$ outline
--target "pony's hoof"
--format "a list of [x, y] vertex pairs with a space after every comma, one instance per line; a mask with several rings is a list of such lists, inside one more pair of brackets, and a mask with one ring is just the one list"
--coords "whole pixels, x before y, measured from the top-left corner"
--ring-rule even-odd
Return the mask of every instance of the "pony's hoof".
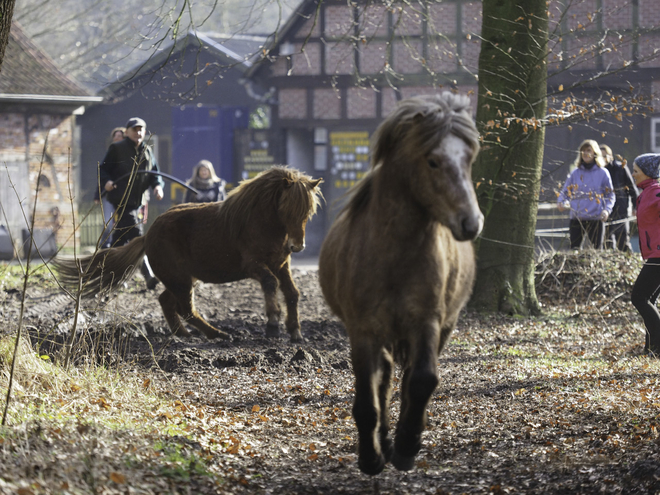
[[384, 456], [387, 462], [390, 462], [392, 459], [394, 451], [394, 446], [390, 436], [388, 435], [381, 439], [381, 449]]
[[175, 336], [183, 338], [189, 338], [191, 335], [185, 328], [181, 327], [174, 333]]
[[217, 331], [213, 332], [206, 333], [206, 337], [209, 339], [214, 339], [218, 338], [224, 340], [230, 340], [232, 336], [225, 332], [220, 330], [215, 330]]
[[300, 332], [301, 331], [296, 331], [295, 333], [291, 334], [290, 339], [291, 342], [294, 343], [299, 343], [304, 341], [304, 340]]
[[278, 338], [280, 335], [280, 329], [278, 324], [267, 324], [266, 327], [266, 337], [269, 338]]
[[379, 474], [382, 472], [386, 464], [385, 458], [381, 454], [381, 456], [376, 457], [368, 462], [359, 457], [358, 462], [358, 466], [361, 471], [366, 474], [371, 476]]
[[414, 466], [414, 462], [415, 456], [406, 457], [399, 454], [395, 450], [392, 456], [391, 462], [397, 470], [402, 471], [407, 471], [411, 470]]

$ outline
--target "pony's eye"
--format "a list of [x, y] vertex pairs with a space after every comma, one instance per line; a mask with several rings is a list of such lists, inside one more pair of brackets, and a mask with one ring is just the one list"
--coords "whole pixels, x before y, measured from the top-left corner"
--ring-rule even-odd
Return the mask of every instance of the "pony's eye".
[[428, 163], [431, 168], [439, 168], [439, 163], [432, 159], [428, 159]]

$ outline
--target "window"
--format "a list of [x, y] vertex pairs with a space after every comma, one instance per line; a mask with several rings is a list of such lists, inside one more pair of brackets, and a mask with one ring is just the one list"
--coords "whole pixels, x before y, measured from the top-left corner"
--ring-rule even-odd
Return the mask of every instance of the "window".
[[314, 169], [317, 171], [323, 171], [327, 170], [327, 138], [328, 134], [326, 128], [314, 128]]
[[656, 153], [660, 153], [660, 117], [655, 117], [651, 119], [651, 150]]

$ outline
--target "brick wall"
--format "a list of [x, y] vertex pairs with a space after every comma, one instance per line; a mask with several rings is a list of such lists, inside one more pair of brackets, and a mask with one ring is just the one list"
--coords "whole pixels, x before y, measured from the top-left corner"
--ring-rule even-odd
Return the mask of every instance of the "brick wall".
[[641, 60], [647, 59], [639, 64], [642, 67], [656, 67], [660, 66], [660, 34], [645, 34], [640, 36], [639, 43], [639, 56]]
[[0, 114], [0, 148], [3, 156], [10, 154], [17, 154], [21, 157], [25, 157], [26, 138], [25, 133], [25, 123], [23, 114], [12, 113], [7, 114]]
[[632, 36], [629, 34], [620, 37], [615, 34], [611, 34], [606, 37], [604, 44], [605, 45], [603, 53], [601, 55], [604, 68], [606, 69], [618, 67], [622, 67], [626, 63], [632, 62], [633, 56], [633, 43]]
[[313, 117], [315, 119], [339, 119], [341, 115], [341, 101], [338, 92], [333, 89], [314, 89]]
[[304, 45], [304, 52], [303, 49], [303, 43], [298, 43], [294, 44], [294, 53], [291, 57], [292, 63], [291, 75], [317, 75], [321, 74], [321, 50], [322, 48], [320, 43], [311, 41]]
[[462, 65], [472, 72], [476, 74], [478, 69], [478, 61], [481, 48], [481, 40], [476, 36], [471, 36], [468, 40], [467, 36], [462, 42], [462, 48], [461, 61]]
[[386, 117], [395, 107], [397, 102], [396, 95], [395, 91], [391, 87], [386, 87], [381, 90], [382, 93], [381, 98], [381, 109], [382, 117]]
[[427, 64], [429, 69], [434, 72], [446, 73], [455, 72], [457, 69], [457, 64], [456, 47], [450, 40], [444, 39], [437, 39], [432, 41], [427, 48]]
[[401, 93], [402, 99], [410, 98], [416, 96], [431, 94], [436, 94], [442, 91], [430, 86], [407, 86], [401, 88]]
[[552, 35], [555, 31], [559, 29], [559, 24], [563, 18], [564, 6], [562, 1], [558, 0], [550, 0], [548, 7], [549, 29], [549, 33]]
[[347, 94], [347, 116], [349, 119], [370, 118], [376, 118], [376, 93], [370, 88], [361, 88], [353, 87], [348, 89]]
[[[22, 203], [27, 217], [31, 216], [35, 198], [37, 198], [37, 207], [34, 222], [36, 228], [53, 228], [58, 245], [72, 248], [74, 240], [73, 236], [72, 201], [74, 211], [77, 217], [77, 206], [74, 201], [76, 188], [73, 182], [76, 175], [72, 168], [70, 156], [73, 145], [73, 137], [74, 117], [69, 115], [32, 114], [28, 117], [18, 113], [0, 113], [0, 162], [27, 162], [27, 184], [21, 187], [28, 192], [28, 200]], [[37, 180], [40, 168], [43, 176], [37, 197]], [[13, 201], [11, 194], [2, 201]], [[43, 159], [45, 146], [48, 159]], [[25, 132], [26, 126], [29, 130], [27, 138]]]
[[477, 35], [481, 32], [482, 18], [482, 6], [480, 1], [474, 1], [472, 2], [466, 2], [462, 4], [462, 33], [469, 33], [473, 35]]
[[406, 5], [401, 8], [396, 10], [393, 15], [393, 24], [395, 34], [399, 36], [416, 35], [422, 35], [422, 24], [424, 13], [420, 4], [413, 4], [411, 5]]
[[361, 35], [368, 39], [374, 36], [386, 37], [388, 33], [388, 19], [386, 6], [380, 5], [372, 5], [374, 4], [365, 7], [360, 5], [358, 12], [358, 17], [357, 21]]
[[578, 30], [580, 31], [585, 29], [590, 30], [594, 30], [598, 27], [596, 26], [597, 18], [597, 5], [596, 0], [574, 0], [571, 4], [570, 11], [566, 17], [568, 29], [574, 31]]
[[592, 47], [601, 39], [596, 35], [580, 35], [582, 36], [568, 38], [566, 44], [566, 49], [565, 60], [571, 69], [596, 69], [596, 52]]
[[319, 37], [321, 32], [321, 25], [320, 18], [316, 18], [316, 10], [307, 20], [298, 31], [296, 34], [296, 37], [301, 38], [306, 38], [311, 35], [313, 37]]
[[354, 27], [352, 8], [345, 5], [339, 6], [327, 6], [325, 9], [325, 35], [328, 37], [341, 37], [345, 38], [353, 35], [353, 25]]
[[281, 56], [269, 67], [273, 76], [286, 76], [288, 71], [288, 62], [287, 57]]
[[602, 12], [603, 28], [616, 30], [633, 29], [633, 8], [631, 0], [627, 0], [623, 1], [619, 0], [602, 0]]
[[480, 49], [480, 44], [479, 35], [481, 30], [482, 20], [482, 7], [481, 2], [465, 2], [462, 6], [462, 23], [461, 44], [461, 62], [469, 71], [476, 72], [478, 65], [478, 60]]
[[652, 86], [652, 93], [651, 98], [652, 96], [651, 105], [656, 113], [660, 111], [660, 81], [653, 81]]
[[326, 65], [325, 70], [326, 74], [350, 74], [355, 71], [354, 48], [353, 44], [346, 42], [331, 42], [325, 45], [325, 49]]
[[442, 2], [444, 3], [430, 3], [428, 6], [429, 28], [429, 33], [438, 33], [447, 36], [451, 36], [456, 34], [456, 27], [457, 5], [453, 3]]
[[642, 28], [655, 28], [660, 27], [660, 2], [657, 0], [639, 0], [639, 26]]
[[387, 44], [383, 41], [374, 41], [359, 45], [359, 51], [360, 55], [359, 60], [359, 66], [361, 74], [375, 74], [383, 70], [387, 61]]
[[401, 41], [395, 41], [393, 45], [393, 66], [395, 71], [404, 74], [413, 74], [420, 73], [422, 69], [422, 66], [419, 60], [421, 58], [422, 50], [422, 44], [420, 41], [412, 40], [408, 40], [407, 42]]
[[279, 101], [279, 105], [278, 110], [280, 119], [307, 119], [307, 91], [304, 89], [280, 89], [278, 97]]

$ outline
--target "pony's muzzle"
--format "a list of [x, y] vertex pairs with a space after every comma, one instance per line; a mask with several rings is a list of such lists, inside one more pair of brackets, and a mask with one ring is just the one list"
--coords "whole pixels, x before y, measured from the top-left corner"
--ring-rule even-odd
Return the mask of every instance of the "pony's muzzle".
[[479, 234], [483, 228], [484, 218], [483, 214], [480, 211], [478, 215], [467, 215], [462, 219], [460, 224], [461, 228], [461, 235], [459, 240], [472, 240], [476, 238]]
[[305, 248], [305, 243], [304, 241], [300, 244], [292, 242], [289, 242], [289, 248], [291, 252], [293, 252], [297, 253], [303, 251]]

